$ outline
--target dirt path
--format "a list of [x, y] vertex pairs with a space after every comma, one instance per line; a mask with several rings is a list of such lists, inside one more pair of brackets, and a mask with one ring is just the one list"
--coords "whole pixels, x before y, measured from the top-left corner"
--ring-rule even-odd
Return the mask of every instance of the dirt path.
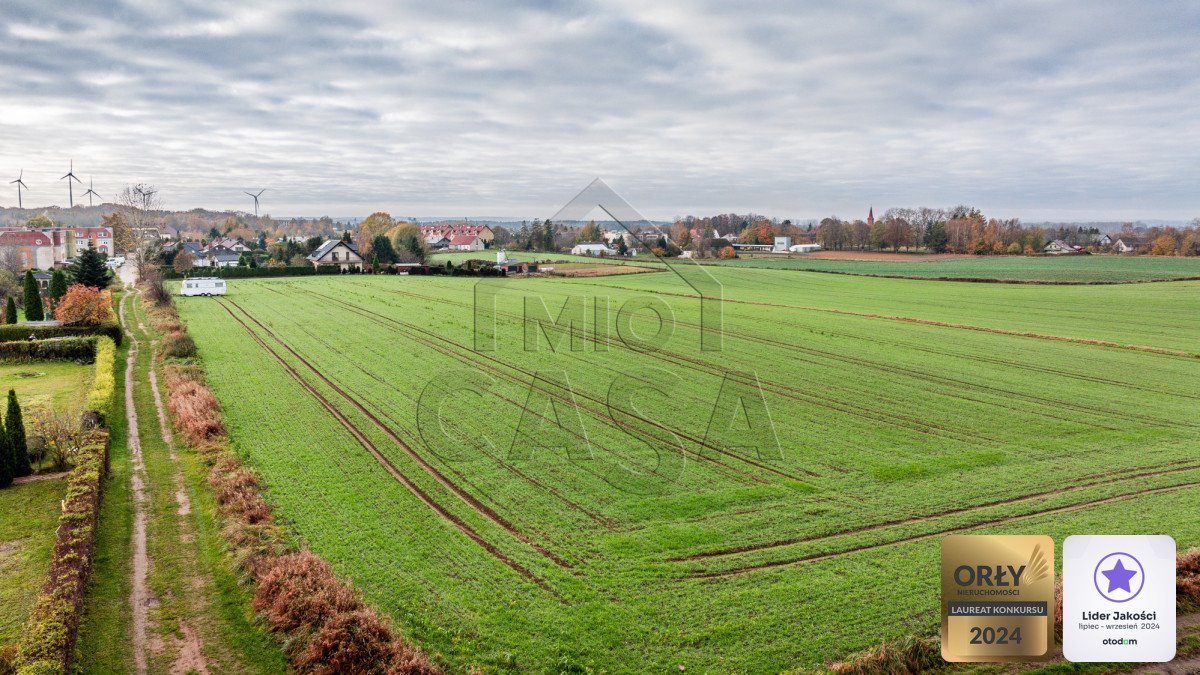
[[125, 405], [127, 428], [127, 444], [133, 466], [131, 478], [134, 502], [133, 545], [133, 566], [131, 600], [133, 615], [133, 648], [136, 671], [139, 675], [147, 673], [147, 629], [151, 594], [148, 586], [149, 564], [146, 535], [148, 517], [147, 510], [146, 471], [141, 451], [140, 434], [134, 396], [135, 369], [139, 343], [127, 323], [125, 310], [128, 294], [121, 298], [118, 311], [121, 324], [130, 344], [127, 356], [125, 372]]
[[53, 480], [65, 477], [70, 472], [64, 471], [60, 472], [36, 474], [22, 477], [18, 477], [13, 480], [13, 485], [18, 485], [47, 480]]

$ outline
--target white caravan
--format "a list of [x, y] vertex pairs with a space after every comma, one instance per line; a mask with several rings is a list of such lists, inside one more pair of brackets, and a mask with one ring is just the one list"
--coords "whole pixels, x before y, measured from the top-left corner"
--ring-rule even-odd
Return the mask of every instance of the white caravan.
[[193, 277], [184, 279], [181, 291], [181, 296], [200, 296], [223, 295], [226, 293], [226, 284], [225, 280], [214, 277]]

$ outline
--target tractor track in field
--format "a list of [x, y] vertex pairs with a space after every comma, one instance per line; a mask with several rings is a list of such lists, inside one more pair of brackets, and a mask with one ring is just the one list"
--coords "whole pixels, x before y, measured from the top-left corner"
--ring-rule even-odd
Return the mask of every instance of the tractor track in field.
[[274, 333], [272, 329], [262, 323], [233, 300], [226, 299], [222, 301], [233, 305], [322, 381], [336, 392], [369, 420], [395, 443], [430, 476], [483, 516], [560, 567], [571, 570], [571, 564], [545, 547], [532, 540], [512, 523], [448, 478], [440, 471], [429, 463], [419, 454], [390, 427], [382, 422], [355, 397], [340, 387]]
[[[385, 327], [416, 332], [422, 337], [408, 335], [423, 344], [474, 367], [480, 368], [518, 384], [529, 386], [531, 382], [521, 380], [505, 370], [506, 368], [532, 378], [535, 384], [539, 381], [535, 373], [447, 340], [430, 331], [402, 322], [342, 300], [338, 300], [339, 305], [368, 318]], [[790, 480], [802, 481], [806, 479], [787, 472], [719, 448], [686, 433], [668, 428], [660, 423], [628, 411], [612, 408], [619, 413], [658, 429], [664, 433], [686, 439], [702, 447], [751, 465]], [[565, 394], [538, 388], [542, 392], [556, 400], [586, 411], [595, 418], [619, 427], [640, 438], [661, 443], [662, 440], [634, 426], [582, 405], [572, 398], [570, 394], [607, 408], [606, 402], [584, 393], [570, 390]], [[762, 484], [768, 484], [767, 479], [734, 468], [702, 453], [691, 453], [696, 458], [710, 462]], [[314, 291], [310, 292], [321, 297], [329, 297]], [[452, 346], [455, 350], [447, 350], [446, 345]], [[817, 474], [805, 471], [811, 477]]]
[[[706, 559], [759, 551], [805, 543], [812, 543], [857, 534], [926, 522], [944, 517], [1026, 502], [1108, 485], [1119, 485], [1129, 481], [1200, 470], [1200, 464], [1149, 471], [1104, 479], [1094, 480], [1108, 474], [1099, 474], [1089, 481], [1066, 487], [997, 500], [981, 504], [941, 511], [935, 514], [888, 521], [861, 526], [827, 534], [792, 538], [709, 551], [666, 559], [670, 562], [682, 562]], [[1170, 466], [1188, 460], [1181, 460], [1164, 466]], [[1140, 470], [1135, 468], [1130, 471]]]
[[[876, 423], [888, 424], [906, 428], [917, 433], [948, 438], [960, 442], [978, 445], [980, 441], [997, 442], [997, 439], [963, 433], [948, 427], [902, 414], [877, 411], [873, 412], [855, 408], [834, 397], [798, 389], [781, 383], [749, 376], [744, 373], [723, 369], [705, 360], [658, 348], [653, 354], [663, 357], [682, 368], [720, 378], [730, 378], [744, 386], [758, 386], [783, 398], [818, 407]], [[633, 353], [643, 353], [629, 348], [620, 341], [603, 340], [584, 331], [579, 337], [596, 345], [610, 346], [614, 344]], [[440, 301], [414, 292], [383, 288], [384, 292], [435, 302]], [[494, 314], [520, 322], [526, 320], [522, 316], [497, 310]], [[468, 303], [445, 300], [443, 302], [470, 308]], [[861, 393], [844, 388], [840, 388], [851, 393]]]
[[403, 485], [414, 496], [447, 522], [451, 524], [495, 558], [562, 602], [568, 604], [566, 598], [533, 572], [508, 556], [488, 541], [467, 523], [441, 505], [400, 471], [373, 443], [366, 435], [325, 397], [309, 383], [278, 353], [273, 349], [227, 306], [223, 300], [218, 299], [219, 304], [259, 345], [278, 361], [294, 380], [325, 408], [360, 443], [395, 480]]
[[[599, 525], [610, 531], [618, 530], [617, 523], [608, 517], [572, 500], [555, 487], [527, 473], [498, 455], [488, 452], [482, 448], [477, 448], [486, 456], [496, 462], [506, 470], [511, 472], [532, 485], [546, 492], [573, 510], [580, 512]], [[403, 393], [391, 383], [353, 361], [353, 367], [376, 382], [392, 391]], [[368, 397], [361, 397], [365, 405], [372, 407], [377, 413], [399, 427], [400, 423], [378, 405], [369, 402]], [[303, 333], [335, 352], [335, 347], [330, 343], [311, 331], [302, 326], [298, 326]], [[493, 395], [519, 407], [520, 403], [502, 395], [493, 393]], [[450, 470], [458, 477], [471, 484], [462, 473], [451, 466]], [[543, 420], [551, 421], [540, 414], [536, 415]], [[572, 434], [578, 434], [571, 429]], [[278, 293], [277, 289], [270, 289]]]
[[[1011, 516], [1001, 517], [980, 522], [952, 527], [884, 542], [856, 546], [838, 551], [812, 554], [804, 556], [737, 567], [724, 570], [692, 572], [676, 579], [676, 581], [723, 578], [742, 574], [843, 557], [862, 552], [922, 541], [953, 533], [967, 531], [987, 526], [1002, 525], [1040, 516], [1065, 513], [1151, 495], [1200, 487], [1200, 480], [1130, 492]], [[926, 520], [938, 517], [932, 516]]]
[[[480, 368], [509, 382], [526, 388], [531, 384], [490, 364], [478, 362], [463, 354], [449, 349], [445, 345], [419, 334], [413, 335], [405, 334], [408, 338], [420, 345], [475, 368]], [[662, 443], [662, 441], [625, 423], [616, 421], [555, 392], [540, 388], [538, 390], [557, 401], [584, 410], [592, 417], [606, 424], [613, 424], [636, 436]], [[765, 479], [718, 462], [706, 457], [700, 457], [721, 468], [733, 473], [740, 483], [770, 484]], [[631, 463], [638, 463], [628, 457], [620, 455], [617, 451], [587, 437], [574, 429], [558, 427], [578, 440], [589, 444]], [[488, 392], [494, 397], [504, 401], [544, 421], [554, 423], [554, 421], [543, 414], [527, 410], [525, 403], [496, 392]], [[392, 328], [375, 316], [351, 308], [350, 311], [357, 313], [385, 327]], [[611, 479], [603, 474], [585, 466], [585, 470], [597, 478], [611, 485]], [[652, 467], [642, 466], [647, 472], [658, 476], [664, 480], [671, 480]], [[301, 330], [317, 341], [333, 349], [329, 343], [301, 327]], [[395, 388], [393, 384], [373, 377], [377, 381], [392, 390], [404, 394], [401, 390]], [[277, 289], [271, 288], [273, 292], [289, 297]], [[503, 460], [493, 456], [498, 461], [504, 464]], [[401, 329], [408, 327], [400, 324]], [[618, 529], [614, 526], [607, 529]], [[348, 308], [347, 303], [341, 303]]]
[[[783, 341], [725, 328], [725, 334], [770, 346], [802, 352], [809, 355], [880, 371], [895, 372], [915, 379], [964, 389], [981, 393], [1019, 399], [1041, 406], [1054, 406], [1098, 417], [1113, 417], [1152, 425], [1185, 428], [1200, 428], [1200, 424], [1183, 423], [1135, 413], [1107, 411], [1098, 412], [1094, 407], [1030, 394], [1026, 394], [994, 386], [926, 372], [916, 369], [833, 352], [795, 343]], [[1078, 419], [1056, 415], [1039, 408], [1031, 409], [978, 399], [957, 393], [945, 393], [946, 396], [1022, 413], [1031, 413], [1049, 419], [1066, 422], [1078, 423]], [[1111, 431], [1120, 431], [1121, 427], [1109, 426], [1098, 423], [1089, 423], [1089, 427], [1099, 428]], [[699, 329], [699, 324], [676, 320], [677, 325]]]
[[[903, 322], [925, 325], [1022, 337], [1136, 351], [1153, 354], [1191, 359], [1200, 359], [1200, 353], [1146, 345], [1138, 345], [1095, 339], [1045, 334], [1031, 331], [1024, 331], [949, 322], [911, 317], [807, 306], [723, 298], [722, 302], [808, 311]], [[669, 295], [694, 299], [701, 299], [700, 295], [656, 290], [656, 294]], [[643, 289], [604, 284], [605, 288], [615, 288], [638, 292], [647, 292]]]

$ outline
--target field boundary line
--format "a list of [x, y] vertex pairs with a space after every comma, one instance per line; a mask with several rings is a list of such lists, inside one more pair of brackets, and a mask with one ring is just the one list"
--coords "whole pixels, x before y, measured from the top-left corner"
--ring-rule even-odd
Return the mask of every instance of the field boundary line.
[[223, 308], [237, 321], [254, 340], [276, 359], [295, 380], [351, 433], [390, 475], [404, 486], [423, 503], [503, 563], [560, 600], [563, 604], [567, 604], [566, 599], [541, 578], [490, 543], [467, 523], [438, 503], [405, 475], [335, 406], [309, 383], [243, 321], [222, 301], [218, 300]]

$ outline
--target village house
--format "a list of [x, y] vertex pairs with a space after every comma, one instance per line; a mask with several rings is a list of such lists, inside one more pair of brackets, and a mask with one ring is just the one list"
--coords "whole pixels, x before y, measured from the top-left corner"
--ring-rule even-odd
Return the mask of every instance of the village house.
[[1046, 253], [1054, 255], [1075, 254], [1081, 253], [1080, 249], [1060, 239], [1056, 239], [1047, 244], [1043, 250]]
[[456, 251], [482, 251], [485, 247], [484, 242], [478, 235], [466, 234], [459, 234], [450, 239], [448, 243], [449, 250]]
[[354, 244], [345, 242], [339, 239], [331, 239], [326, 241], [306, 258], [315, 268], [324, 265], [334, 265], [339, 267], [341, 271], [355, 271], [361, 268], [363, 261]]
[[56, 261], [55, 256], [55, 249], [51, 235], [35, 230], [27, 230], [13, 231], [0, 231], [0, 254], [15, 254], [23, 269], [50, 269]]
[[478, 237], [486, 248], [494, 239], [494, 233], [488, 225], [461, 223], [453, 224], [439, 223], [420, 226], [421, 233], [432, 247], [432, 241], [441, 238], [452, 240], [458, 236], [469, 235]]
[[218, 237], [208, 244], [206, 251], [210, 251], [222, 248], [239, 253], [243, 253], [249, 251], [249, 247], [236, 239], [225, 237]]
[[1114, 250], [1121, 253], [1137, 253], [1147, 248], [1148, 244], [1146, 239], [1140, 236], [1124, 235], [1116, 239], [1113, 245]]

